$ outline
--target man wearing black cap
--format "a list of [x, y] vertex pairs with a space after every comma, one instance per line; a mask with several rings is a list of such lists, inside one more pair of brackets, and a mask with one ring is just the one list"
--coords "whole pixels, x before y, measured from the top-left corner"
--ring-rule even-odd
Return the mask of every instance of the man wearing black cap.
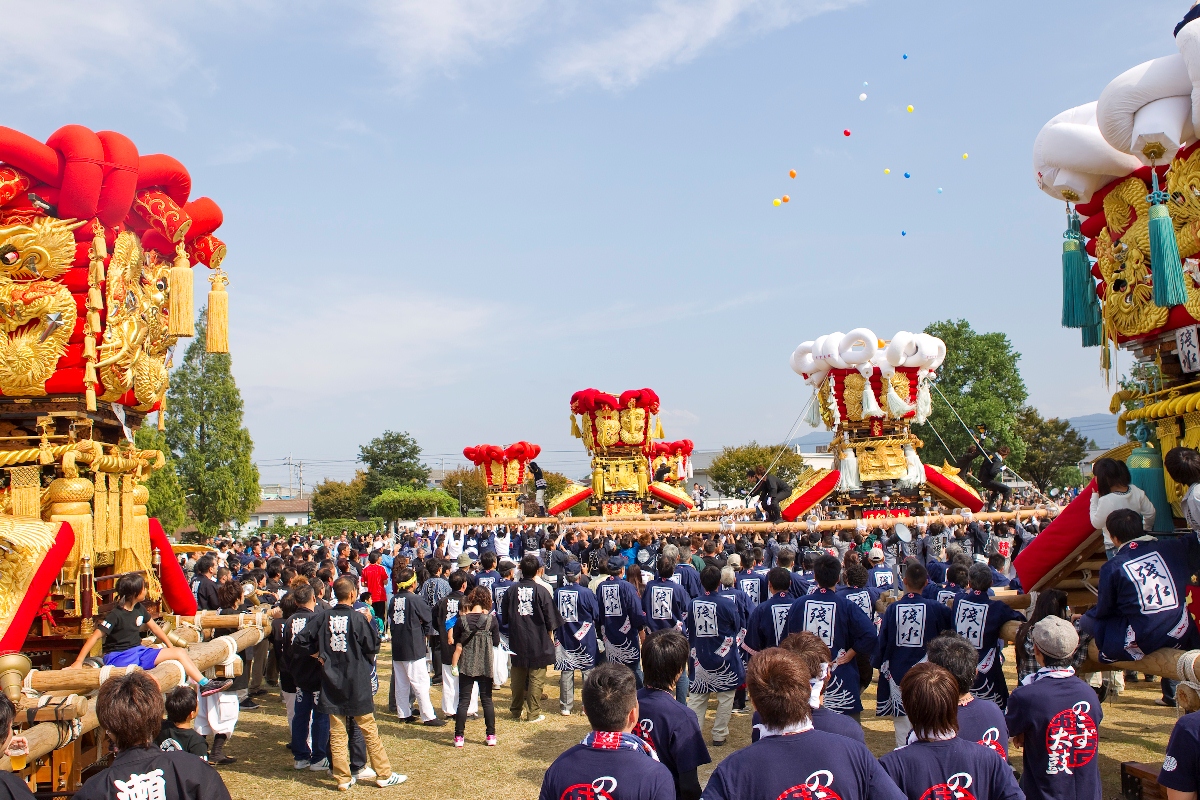
[[637, 592], [629, 582], [624, 580], [626, 561], [625, 556], [615, 555], [609, 558], [606, 565], [609, 577], [598, 586], [597, 595], [603, 615], [603, 630], [606, 658], [609, 662], [622, 663], [635, 673], [638, 688], [642, 687], [642, 678], [640, 642], [643, 630], [646, 626], [646, 618]]
[[511, 670], [512, 696], [510, 711], [514, 719], [520, 719], [524, 705], [528, 722], [539, 722], [546, 719], [541, 712], [540, 701], [547, 667], [555, 661], [553, 632], [563, 625], [550, 592], [535, 580], [543, 568], [536, 554], [525, 554], [520, 563], [522, 579], [507, 590], [503, 598], [503, 618], [508, 627], [509, 643], [513, 653]]

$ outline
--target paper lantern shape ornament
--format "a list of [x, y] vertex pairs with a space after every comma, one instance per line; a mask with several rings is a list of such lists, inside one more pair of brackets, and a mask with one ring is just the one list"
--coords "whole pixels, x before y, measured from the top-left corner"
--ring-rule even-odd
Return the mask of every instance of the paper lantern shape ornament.
[[516, 517], [520, 515], [518, 499], [529, 464], [542, 451], [539, 445], [521, 441], [504, 448], [485, 444], [464, 448], [463, 453], [482, 472], [487, 490], [485, 514], [490, 517]]

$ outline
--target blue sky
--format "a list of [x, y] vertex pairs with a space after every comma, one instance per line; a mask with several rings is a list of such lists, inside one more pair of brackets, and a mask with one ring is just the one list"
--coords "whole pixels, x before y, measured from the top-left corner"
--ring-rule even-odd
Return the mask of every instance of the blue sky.
[[[953, 316], [1011, 335], [1034, 403], [1049, 416], [1104, 411], [1108, 400], [1093, 351], [1059, 326], [1061, 209], [1034, 187], [1030, 149], [1040, 125], [1061, 110], [1096, 98], [1108, 80], [1139, 62], [1175, 51], [1170, 31], [1190, 5], [1186, 0], [973, 3], [824, 0], [445, 0], [250, 2], [0, 4], [12, 35], [0, 57], [5, 124], [43, 139], [65, 122], [126, 132], [143, 152], [168, 152], [189, 166], [196, 195], [211, 195], [225, 210], [234, 366], [259, 460], [266, 466], [287, 455], [306, 459], [305, 481], [351, 475], [358, 444], [388, 428], [413, 432], [436, 467], [477, 442], [538, 441], [546, 466], [577, 473], [585, 461], [568, 428], [568, 396], [577, 389], [653, 387], [662, 397], [667, 438], [693, 438], [701, 449], [784, 437], [810, 393], [787, 363], [800, 340], [865, 325], [884, 337]], [[263, 481], [287, 480], [286, 469], [268, 467]]]

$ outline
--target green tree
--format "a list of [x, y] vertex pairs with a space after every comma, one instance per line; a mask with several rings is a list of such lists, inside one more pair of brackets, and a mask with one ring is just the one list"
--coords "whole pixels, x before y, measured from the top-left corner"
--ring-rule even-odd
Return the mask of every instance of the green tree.
[[149, 492], [147, 507], [148, 516], [158, 518], [165, 532], [169, 535], [173, 534], [185, 525], [187, 513], [184, 496], [178, 477], [176, 460], [167, 443], [165, 435], [152, 425], [144, 425], [135, 432], [135, 442], [138, 449], [163, 451], [165, 458], [164, 466], [143, 482]]
[[206, 310], [202, 310], [196, 325], [196, 336], [187, 347], [182, 364], [172, 375], [167, 407], [166, 441], [177, 462], [179, 481], [185, 496], [188, 512], [203, 536], [213, 536], [231, 519], [243, 525], [260, 502], [259, 472], [252, 460], [253, 445], [249, 432], [243, 425], [243, 403], [232, 374], [230, 355], [206, 353]]
[[405, 432], [394, 432], [389, 430], [359, 448], [359, 460], [367, 465], [365, 489], [367, 497], [374, 498], [387, 488], [402, 485], [420, 487], [425, 485], [429, 476], [429, 470], [420, 460], [420, 447], [414, 438]]
[[1026, 406], [1019, 410], [1015, 429], [1017, 434], [1026, 446], [1025, 459], [1020, 471], [1023, 478], [1033, 483], [1044, 493], [1054, 486], [1063, 487], [1061, 480], [1074, 477], [1063, 472], [1069, 468], [1077, 468], [1078, 463], [1086, 456], [1089, 441], [1074, 429], [1067, 420], [1056, 418], [1044, 419], [1033, 406]]
[[365, 513], [366, 500], [365, 495], [366, 473], [360, 469], [351, 481], [347, 482], [325, 479], [316, 486], [311, 496], [313, 515], [315, 520], [352, 519]]
[[446, 516], [458, 516], [458, 499], [439, 489], [420, 489], [409, 486], [395, 486], [386, 489], [371, 501], [370, 508], [372, 512], [382, 517], [389, 523], [398, 520], [411, 520], [436, 513]]
[[747, 470], [758, 467], [770, 468], [770, 472], [793, 488], [798, 478], [805, 469], [803, 457], [790, 446], [779, 445], [763, 446], [753, 441], [748, 444], [734, 447], [725, 447], [712, 462], [709, 469], [709, 477], [714, 488], [724, 496], [743, 497], [753, 486], [746, 479]]
[[464, 509], [484, 509], [487, 490], [486, 483], [480, 469], [474, 467], [454, 469], [445, 473], [442, 483], [442, 489], [448, 494], [455, 498], [456, 504], [459, 496], [458, 483], [462, 482], [462, 491], [461, 495]]
[[[980, 333], [974, 331], [966, 320], [934, 322], [924, 331], [945, 341], [947, 354], [931, 393], [932, 413], [926, 424], [914, 425], [914, 431], [925, 443], [922, 460], [935, 465], [946, 459], [952, 464], [972, 447], [972, 436], [980, 438], [979, 426], [986, 427], [987, 438], [981, 441], [989, 454], [1000, 446], [1008, 446], [1012, 452], [1005, 460], [1011, 468], [1020, 469], [1027, 450], [1016, 430], [1018, 415], [1028, 395], [1017, 364], [1020, 357], [1004, 332]], [[972, 428], [969, 435], [964, 424]]]

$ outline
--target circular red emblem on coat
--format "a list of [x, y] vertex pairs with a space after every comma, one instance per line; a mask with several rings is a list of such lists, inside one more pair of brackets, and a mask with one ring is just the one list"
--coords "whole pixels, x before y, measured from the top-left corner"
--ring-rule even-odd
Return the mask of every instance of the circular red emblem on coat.
[[975, 796], [968, 790], [973, 783], [973, 777], [968, 773], [963, 772], [951, 775], [946, 782], [937, 784], [931, 787], [922, 794], [921, 800], [975, 800]]
[[840, 795], [832, 789], [833, 774], [827, 770], [820, 770], [812, 774], [804, 783], [793, 786], [783, 792], [778, 796], [777, 800], [841, 800]]
[[612, 796], [602, 788], [597, 788], [590, 784], [577, 784], [567, 788], [560, 797], [560, 800], [612, 800]]
[[1091, 762], [1096, 755], [1098, 739], [1096, 724], [1090, 714], [1090, 704], [1082, 700], [1070, 709], [1066, 709], [1054, 715], [1048, 724], [1046, 736], [1046, 745], [1048, 761], [1046, 774], [1054, 774], [1079, 768]]

